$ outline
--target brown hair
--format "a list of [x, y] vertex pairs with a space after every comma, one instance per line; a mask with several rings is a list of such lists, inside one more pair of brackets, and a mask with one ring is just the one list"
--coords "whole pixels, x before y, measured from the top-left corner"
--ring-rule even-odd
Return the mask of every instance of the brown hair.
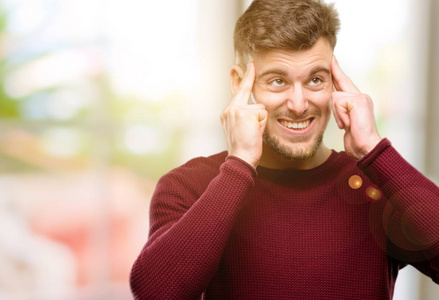
[[337, 12], [332, 4], [327, 4], [320, 0], [254, 0], [245, 12], [238, 20], [235, 27], [234, 38], [235, 56], [242, 65], [251, 53], [261, 50], [281, 49], [296, 50], [303, 50], [311, 48], [317, 41], [320, 37], [324, 37], [328, 40], [333, 50], [336, 43], [336, 35], [339, 29], [340, 23]]

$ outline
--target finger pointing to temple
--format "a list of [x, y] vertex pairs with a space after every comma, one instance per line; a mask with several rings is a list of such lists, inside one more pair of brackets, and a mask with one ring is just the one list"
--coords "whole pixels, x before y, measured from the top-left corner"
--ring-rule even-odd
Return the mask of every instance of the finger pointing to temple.
[[248, 100], [251, 94], [251, 93], [255, 79], [255, 70], [253, 62], [251, 62], [247, 65], [247, 69], [239, 88], [235, 96], [232, 101], [236, 104], [243, 105], [248, 103]]
[[361, 93], [351, 80], [341, 69], [334, 55], [331, 64], [331, 69], [334, 87], [335, 87], [337, 91], [355, 93]]

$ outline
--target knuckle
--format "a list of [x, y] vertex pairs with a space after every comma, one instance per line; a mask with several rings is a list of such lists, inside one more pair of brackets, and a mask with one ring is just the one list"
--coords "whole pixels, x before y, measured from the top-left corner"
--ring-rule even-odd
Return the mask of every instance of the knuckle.
[[368, 103], [372, 103], [371, 97], [369, 95], [365, 94], [361, 94], [361, 95], [360, 99], [365, 103], [370, 104]]
[[220, 115], [220, 119], [225, 119], [227, 115], [227, 110], [224, 110]]

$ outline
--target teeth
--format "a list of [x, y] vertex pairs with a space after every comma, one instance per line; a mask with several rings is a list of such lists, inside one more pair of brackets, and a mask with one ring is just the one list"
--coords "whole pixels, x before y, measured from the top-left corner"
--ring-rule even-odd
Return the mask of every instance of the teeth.
[[291, 129], [305, 129], [310, 124], [311, 120], [309, 118], [307, 121], [301, 122], [297, 122], [281, 121], [281, 123], [282, 125]]

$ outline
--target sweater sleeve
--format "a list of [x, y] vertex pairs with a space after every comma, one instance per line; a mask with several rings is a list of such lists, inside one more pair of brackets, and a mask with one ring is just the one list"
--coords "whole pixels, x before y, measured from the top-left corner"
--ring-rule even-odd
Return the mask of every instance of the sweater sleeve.
[[439, 189], [435, 184], [424, 176], [406, 161], [401, 156], [392, 146], [388, 140], [384, 139], [367, 155], [356, 164], [370, 178], [372, 182], [378, 185], [387, 200], [384, 207], [383, 218], [384, 230], [388, 239], [388, 248], [389, 255], [405, 263], [411, 264], [430, 277], [439, 284]]
[[194, 299], [201, 296], [215, 274], [238, 212], [247, 193], [254, 184], [254, 179], [256, 172], [252, 167], [235, 157], [228, 157], [221, 166], [218, 174], [208, 185], [204, 192], [200, 196], [196, 191], [196, 186], [200, 184], [203, 174], [171, 172], [159, 181], [151, 201], [150, 214], [151, 227], [149, 239], [135, 262], [131, 272], [130, 281], [131, 289], [135, 299]]

